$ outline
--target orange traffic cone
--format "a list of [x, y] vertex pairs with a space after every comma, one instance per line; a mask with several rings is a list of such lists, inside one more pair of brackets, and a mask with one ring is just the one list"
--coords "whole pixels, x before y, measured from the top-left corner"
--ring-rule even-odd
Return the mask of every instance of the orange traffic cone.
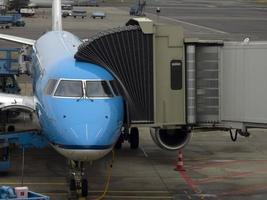
[[179, 171], [185, 171], [184, 167], [183, 166], [183, 156], [181, 151], [179, 151], [177, 159], [176, 166], [174, 170]]

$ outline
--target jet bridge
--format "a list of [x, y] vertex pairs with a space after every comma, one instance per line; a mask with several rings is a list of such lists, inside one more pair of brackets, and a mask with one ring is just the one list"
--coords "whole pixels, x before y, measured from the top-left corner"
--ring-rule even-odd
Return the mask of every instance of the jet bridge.
[[207, 128], [227, 130], [236, 129], [241, 135], [248, 136], [247, 127], [267, 127], [267, 110], [265, 106], [267, 99], [264, 90], [267, 86], [265, 76], [267, 72], [265, 61], [267, 54], [267, 42], [251, 42], [247, 40], [240, 42], [209, 41], [192, 38], [184, 38], [182, 28], [178, 26], [156, 24], [146, 18], [133, 18], [127, 22], [125, 26], [99, 33], [79, 46], [78, 51], [74, 57], [79, 61], [84, 61], [94, 63], [104, 67], [115, 76], [125, 101], [125, 105], [127, 116], [125, 123], [132, 127], [145, 126], [152, 128], [151, 134], [153, 139], [160, 146], [172, 150], [180, 149], [190, 140], [192, 128]]

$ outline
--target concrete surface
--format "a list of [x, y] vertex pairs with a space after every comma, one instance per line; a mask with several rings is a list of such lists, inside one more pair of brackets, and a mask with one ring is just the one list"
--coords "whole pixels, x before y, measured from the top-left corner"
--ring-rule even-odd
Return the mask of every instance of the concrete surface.
[[[140, 148], [137, 150], [130, 150], [128, 143], [124, 144], [123, 149], [115, 151], [115, 161], [113, 165], [111, 179], [108, 192], [105, 199], [254, 199], [266, 199], [267, 193], [267, 164], [266, 131], [254, 129], [250, 138], [239, 138], [237, 143], [231, 142], [228, 134], [221, 132], [195, 133], [191, 142], [184, 151], [184, 167], [186, 171], [182, 172], [174, 171], [176, 162], [177, 152], [169, 152], [159, 149], [152, 141], [146, 129], [142, 129], [141, 134]], [[66, 183], [66, 177], [67, 171], [65, 159], [49, 147], [43, 150], [35, 149], [25, 151], [25, 161], [24, 184], [34, 191], [49, 195], [53, 199], [66, 199], [68, 187]], [[111, 153], [103, 159], [87, 165], [86, 172], [89, 182], [89, 199], [94, 199], [102, 194], [107, 179], [107, 175], [111, 158]], [[12, 169], [5, 175], [1, 174], [0, 185], [20, 185], [21, 177], [21, 151], [16, 148], [11, 152], [12, 164]]]
[[[198, 37], [211, 39], [212, 38], [216, 39], [235, 40], [242, 40], [248, 36], [251, 40], [266, 40], [267, 38], [266, 34], [267, 28], [266, 24], [267, 16], [267, 5], [263, 4], [255, 3], [255, 1], [237, 0], [228, 0], [224, 1], [216, 0], [155, 0], [149, 2], [145, 12], [152, 13], [155, 19], [157, 19], [155, 16], [157, 7], [161, 7], [159, 22], [166, 22], [166, 19], [170, 23], [180, 24], [185, 28], [187, 37]], [[151, 14], [147, 15], [151, 17]]]

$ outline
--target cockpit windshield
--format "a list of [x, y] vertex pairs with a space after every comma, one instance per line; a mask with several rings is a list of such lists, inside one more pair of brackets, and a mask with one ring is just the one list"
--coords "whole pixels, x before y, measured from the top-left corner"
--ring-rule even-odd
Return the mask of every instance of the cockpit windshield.
[[90, 98], [91, 97], [112, 97], [114, 96], [111, 89], [109, 83], [105, 81], [86, 81], [86, 89], [85, 87], [86, 96]]
[[83, 98], [81, 97], [88, 98], [110, 98], [115, 96], [119, 96], [119, 94], [117, 86], [114, 80], [109, 81], [103, 80], [60, 80], [60, 81], [55, 91], [54, 96], [56, 97]]
[[83, 86], [82, 81], [66, 80], [61, 80], [58, 86], [54, 95], [54, 96], [65, 97], [82, 97], [83, 95]]

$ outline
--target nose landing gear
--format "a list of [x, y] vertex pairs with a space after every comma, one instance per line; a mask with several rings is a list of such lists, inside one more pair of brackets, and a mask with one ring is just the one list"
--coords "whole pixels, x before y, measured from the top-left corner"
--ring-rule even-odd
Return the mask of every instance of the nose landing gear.
[[82, 162], [77, 161], [69, 160], [69, 171], [70, 169], [69, 178], [69, 199], [77, 199], [81, 197], [87, 197], [88, 195], [88, 182], [85, 176], [84, 169], [84, 163]]

